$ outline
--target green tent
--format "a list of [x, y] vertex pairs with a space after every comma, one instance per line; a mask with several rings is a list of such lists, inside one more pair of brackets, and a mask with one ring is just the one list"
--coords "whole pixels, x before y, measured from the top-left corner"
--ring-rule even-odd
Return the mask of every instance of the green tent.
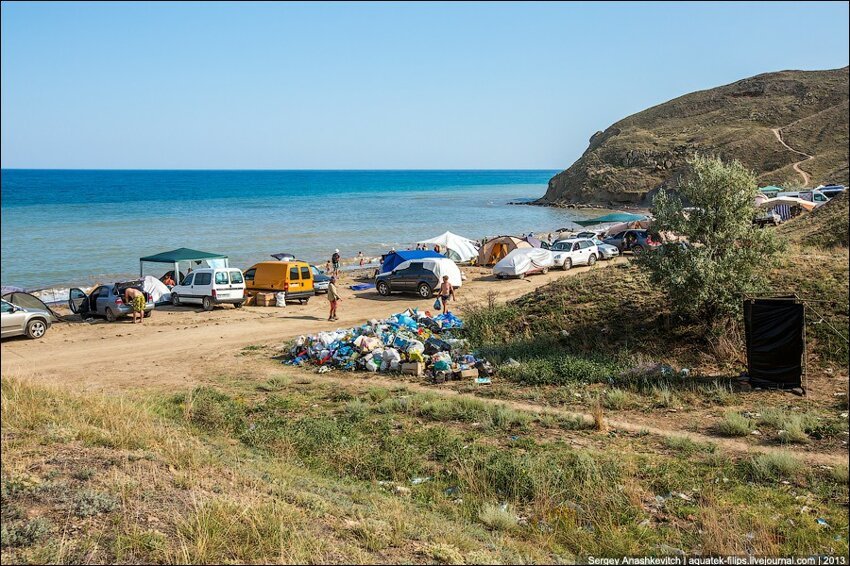
[[200, 262], [206, 260], [222, 259], [226, 268], [228, 265], [228, 256], [186, 248], [178, 248], [178, 249], [140, 258], [140, 276], [144, 277], [143, 270], [143, 263], [147, 262], [154, 263], [166, 263], [174, 266], [174, 279], [179, 283], [180, 274], [179, 265], [180, 261], [190, 262]]
[[612, 213], [598, 218], [585, 220], [577, 220], [574, 222], [582, 226], [589, 226], [597, 224], [610, 223], [617, 223], [639, 221], [646, 220], [648, 216], [621, 212], [622, 213]]

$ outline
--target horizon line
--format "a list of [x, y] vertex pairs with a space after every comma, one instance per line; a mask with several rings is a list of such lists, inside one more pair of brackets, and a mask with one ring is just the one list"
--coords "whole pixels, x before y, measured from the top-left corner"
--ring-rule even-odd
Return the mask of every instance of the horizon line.
[[559, 167], [543, 168], [531, 168], [527, 167], [511, 168], [283, 168], [279, 169], [271, 168], [95, 168], [83, 167], [79, 168], [57, 167], [1, 167], [0, 171], [125, 171], [259, 171], [273, 172], [294, 171], [316, 171], [339, 172], [396, 171], [548, 171], [552, 170], [559, 171], [564, 169]]

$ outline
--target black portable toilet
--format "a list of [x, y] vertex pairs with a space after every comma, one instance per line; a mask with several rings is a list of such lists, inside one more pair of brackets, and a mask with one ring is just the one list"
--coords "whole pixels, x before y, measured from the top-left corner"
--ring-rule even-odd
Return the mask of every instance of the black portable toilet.
[[801, 388], [805, 361], [805, 305], [794, 296], [788, 297], [745, 299], [744, 304], [744, 315], [748, 371], [751, 385], [766, 388], [786, 389]]

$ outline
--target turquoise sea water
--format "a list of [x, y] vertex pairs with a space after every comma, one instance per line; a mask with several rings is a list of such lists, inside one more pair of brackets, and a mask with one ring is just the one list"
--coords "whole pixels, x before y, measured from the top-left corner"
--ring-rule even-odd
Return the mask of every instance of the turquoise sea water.
[[[492, 235], [557, 229], [575, 217], [583, 218], [592, 213], [539, 207], [507, 205], [510, 200], [540, 198], [553, 171], [170, 171], [2, 170], [2, 284], [33, 288], [89, 284], [138, 273], [138, 257], [185, 246], [229, 255], [231, 265], [244, 268], [282, 250], [323, 265], [336, 247], [343, 257], [353, 257], [361, 250], [368, 256], [383, 253], [392, 246], [401, 250], [417, 240], [433, 237], [447, 230], [475, 239]], [[160, 274], [154, 265], [149, 273]]]

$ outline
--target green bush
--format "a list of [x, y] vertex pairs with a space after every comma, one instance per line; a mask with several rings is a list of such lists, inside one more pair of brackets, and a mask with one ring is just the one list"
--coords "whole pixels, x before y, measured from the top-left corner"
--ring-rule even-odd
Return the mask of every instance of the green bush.
[[110, 494], [92, 490], [83, 490], [73, 495], [71, 499], [71, 507], [74, 514], [78, 517], [87, 517], [110, 512], [118, 507], [118, 503]]
[[774, 481], [782, 479], [792, 479], [797, 472], [802, 468], [802, 463], [790, 454], [783, 452], [770, 452], [753, 458], [745, 463], [747, 475], [752, 479], [756, 481]]
[[752, 421], [739, 413], [732, 411], [725, 413], [722, 419], [717, 426], [718, 432], [724, 436], [739, 437], [750, 435], [752, 431]]

